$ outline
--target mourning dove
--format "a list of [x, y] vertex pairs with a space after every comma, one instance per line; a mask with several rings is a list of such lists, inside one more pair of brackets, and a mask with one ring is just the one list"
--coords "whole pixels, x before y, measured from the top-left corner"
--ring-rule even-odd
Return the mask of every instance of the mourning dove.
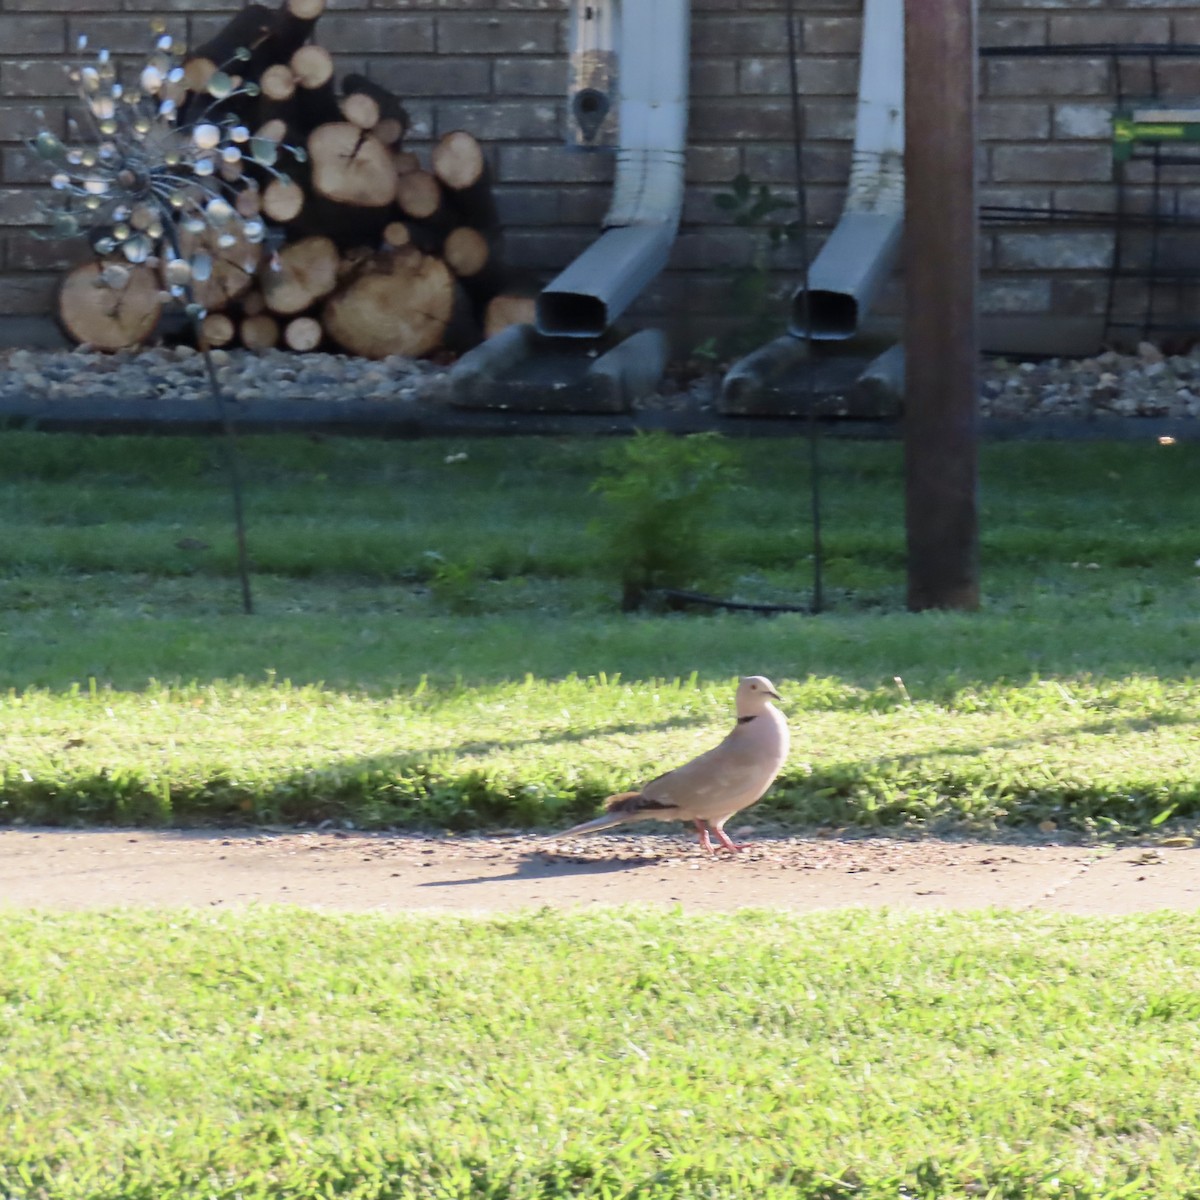
[[687, 763], [648, 782], [639, 790], [620, 793], [607, 798], [605, 815], [579, 825], [558, 836], [588, 833], [643, 820], [693, 820], [703, 849], [713, 853], [710, 832], [728, 850], [743, 848], [729, 838], [722, 827], [731, 816], [759, 800], [767, 791], [788, 755], [789, 737], [785, 717], [770, 701], [781, 699], [771, 682], [761, 675], [741, 678], [736, 693], [737, 724], [721, 743]]

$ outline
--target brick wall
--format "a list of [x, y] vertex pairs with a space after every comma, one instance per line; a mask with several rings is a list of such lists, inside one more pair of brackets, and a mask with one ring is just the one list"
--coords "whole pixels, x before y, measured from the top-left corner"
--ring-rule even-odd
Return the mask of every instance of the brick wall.
[[[588, 243], [607, 204], [611, 162], [604, 156], [573, 153], [563, 148], [566, 19], [563, 0], [331, 0], [316, 39], [336, 54], [340, 73], [365, 70], [406, 98], [415, 126], [411, 142], [418, 151], [446, 129], [468, 127], [489, 143], [511, 262], [551, 274]], [[755, 234], [732, 226], [712, 200], [739, 171], [785, 194], [792, 180], [783, 0], [694, 0], [688, 189], [683, 222], [669, 272], [649, 288], [633, 312], [638, 320], [668, 320], [683, 348], [730, 321], [725, 269], [750, 260], [761, 245]], [[48, 126], [61, 132], [69, 97], [62, 66], [79, 33], [122, 54], [138, 54], [147, 45], [149, 19], [161, 15], [175, 35], [198, 43], [224, 22], [239, 0], [0, 0], [0, 315], [49, 312], [58, 272], [80, 256], [80, 247], [34, 237], [43, 172], [20, 143], [36, 126], [33, 110], [42, 109]], [[1111, 210], [1114, 200], [1108, 119], [1114, 84], [1104, 59], [1051, 60], [1002, 58], [982, 62], [982, 202]], [[992, 226], [983, 228], [984, 304], [992, 330], [1057, 329], [1065, 344], [1103, 311], [1111, 238], [1104, 230]], [[802, 86], [811, 213], [823, 226], [837, 218], [852, 135], [861, 0], [802, 0]], [[1045, 45], [1093, 41], [1200, 42], [1200, 1], [1140, 0], [985, 0], [981, 29], [983, 44]], [[1171, 91], [1200, 94], [1200, 63], [1169, 63]], [[795, 251], [776, 255], [781, 296], [794, 282]], [[1149, 204], [1148, 176], [1134, 168], [1134, 203]], [[1185, 187], [1171, 193], [1195, 209], [1199, 194]], [[898, 287], [884, 301], [885, 312], [897, 312]]]

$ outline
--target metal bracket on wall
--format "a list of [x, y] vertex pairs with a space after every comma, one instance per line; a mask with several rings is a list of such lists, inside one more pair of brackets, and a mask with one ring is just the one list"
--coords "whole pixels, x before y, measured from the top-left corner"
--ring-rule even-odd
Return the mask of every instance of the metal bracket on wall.
[[589, 150], [615, 150], [618, 136], [618, 56], [620, 8], [616, 0], [572, 0], [569, 17], [568, 100], [568, 147]]

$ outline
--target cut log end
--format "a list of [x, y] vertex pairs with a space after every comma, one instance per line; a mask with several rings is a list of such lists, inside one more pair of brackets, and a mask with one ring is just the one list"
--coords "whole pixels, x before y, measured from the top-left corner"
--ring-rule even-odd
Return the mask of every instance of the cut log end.
[[240, 189], [237, 195], [234, 206], [240, 216], [247, 219], [257, 217], [262, 210], [262, 195], [256, 183], [249, 183]]
[[201, 322], [199, 336], [201, 348], [219, 348], [229, 345], [234, 339], [236, 332], [234, 321], [225, 313], [208, 313]]
[[459, 129], [446, 134], [439, 140], [432, 153], [433, 173], [452, 194], [454, 204], [465, 223], [480, 229], [493, 229], [499, 221], [487, 163], [478, 140], [470, 133]]
[[514, 325], [536, 324], [536, 299], [529, 297], [507, 294], [501, 294], [496, 296], [487, 304], [484, 317], [484, 337], [489, 338]]
[[445, 134], [433, 149], [432, 162], [434, 174], [448, 187], [455, 190], [461, 190], [474, 186], [484, 176], [486, 165], [481, 146], [476, 138], [467, 131], [458, 130]]
[[312, 170], [312, 185], [315, 191], [333, 201], [363, 207], [381, 207], [392, 203], [395, 197], [395, 173], [391, 154], [379, 141], [349, 121], [320, 125], [308, 138], [308, 152]]
[[397, 250], [412, 247], [424, 253], [436, 254], [442, 252], [444, 245], [443, 239], [439, 231], [419, 222], [410, 220], [392, 221], [384, 227], [381, 236], [382, 246], [387, 249]]
[[322, 15], [326, 7], [326, 0], [285, 0], [284, 8], [291, 16], [304, 21], [315, 21]]
[[268, 313], [261, 313], [243, 318], [239, 331], [242, 344], [251, 351], [261, 352], [278, 346], [280, 338], [280, 329], [278, 321]]
[[337, 283], [339, 259], [337, 248], [331, 239], [321, 236], [313, 236], [288, 245], [279, 252], [274, 263], [266, 265], [259, 279], [267, 306], [272, 312], [282, 315], [296, 315], [333, 291]]
[[298, 352], [310, 352], [319, 348], [324, 336], [324, 331], [319, 321], [313, 317], [303, 316], [294, 319], [287, 324], [283, 332], [283, 341], [288, 348]]
[[409, 127], [409, 115], [397, 96], [385, 87], [363, 74], [351, 73], [344, 77], [342, 87], [343, 95], [348, 98], [354, 95], [364, 95], [376, 104], [378, 112], [378, 123], [373, 126], [381, 141], [389, 145], [395, 145], [405, 136]]
[[277, 178], [272, 180], [262, 194], [261, 207], [263, 213], [276, 222], [287, 223], [297, 218], [304, 208], [305, 200], [305, 193], [299, 185], [287, 178]]
[[345, 120], [363, 130], [373, 130], [380, 122], [380, 111], [378, 103], [371, 97], [362, 93], [353, 93], [342, 98], [340, 108]]
[[287, 123], [281, 118], [275, 117], [264, 122], [255, 130], [254, 137], [281, 144], [287, 136]]
[[265, 69], [261, 74], [259, 84], [262, 96], [269, 100], [280, 102], [287, 101], [294, 95], [297, 84], [296, 75], [287, 64], [275, 64]]
[[325, 304], [321, 321], [328, 335], [346, 351], [374, 359], [395, 355], [419, 357], [439, 349], [455, 306], [455, 280], [449, 269], [442, 260], [410, 250], [379, 257], [375, 270], [366, 272]]
[[300, 89], [318, 89], [331, 81], [334, 73], [334, 61], [332, 55], [323, 47], [313, 44], [302, 46], [292, 57], [289, 64]]
[[88, 262], [74, 269], [64, 279], [58, 299], [59, 316], [66, 331], [75, 341], [92, 345], [101, 350], [114, 351], [143, 344], [154, 331], [163, 307], [163, 295], [157, 275], [151, 267], [121, 265], [128, 273], [124, 287], [112, 287], [102, 279], [102, 272], [110, 265], [102, 262]]
[[212, 76], [217, 70], [217, 64], [210, 59], [197, 57], [189, 59], [184, 65], [184, 83], [188, 91], [196, 93], [204, 93]]
[[408, 225], [402, 221], [395, 221], [388, 224], [382, 232], [382, 240], [384, 245], [396, 249], [408, 246], [412, 243], [412, 236]]
[[192, 283], [194, 300], [210, 313], [221, 312], [252, 288], [263, 256], [262, 244], [253, 244], [239, 236], [231, 246], [220, 246], [217, 234], [210, 229], [200, 235], [181, 232], [180, 245], [184, 257], [190, 257], [198, 251], [206, 251], [213, 262], [208, 278]]
[[487, 238], [480, 231], [468, 226], [463, 226], [453, 230], [446, 238], [443, 253], [444, 259], [459, 278], [469, 278], [479, 275], [489, 263], [491, 254]]
[[396, 176], [393, 187], [396, 204], [404, 215], [420, 220], [428, 220], [437, 213], [442, 204], [442, 191], [436, 177], [426, 171], [414, 170]]

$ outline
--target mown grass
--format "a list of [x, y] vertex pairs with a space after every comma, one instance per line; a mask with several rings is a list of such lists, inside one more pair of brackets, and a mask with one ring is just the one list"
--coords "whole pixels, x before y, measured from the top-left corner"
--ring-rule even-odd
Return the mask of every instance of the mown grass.
[[[565, 615], [612, 609], [614, 584], [599, 575], [597, 545], [586, 534], [603, 503], [589, 488], [599, 472], [603, 443], [578, 439], [500, 439], [493, 441], [400, 443], [262, 437], [241, 439], [249, 487], [250, 544], [268, 614], [334, 609], [341, 585], [352, 586], [357, 607], [422, 615], [431, 609], [426, 585], [445, 561], [468, 568], [479, 580], [483, 610]], [[225, 586], [234, 558], [220, 445], [203, 439], [91, 438], [0, 432], [0, 565], [7, 583], [0, 610], [40, 607], [39, 587], [85, 581], [92, 611], [204, 616], [231, 610], [235, 598]], [[1195, 577], [1198, 447], [1194, 445], [1009, 444], [985, 447], [982, 521], [985, 585], [990, 607], [1019, 610], [1042, 598], [1134, 608], [1170, 604]], [[716, 550], [711, 574], [695, 582], [754, 598], [804, 597], [809, 549], [806, 451], [797, 440], [738, 441], [744, 481], [719, 508], [707, 533]], [[833, 606], [842, 612], [900, 607], [904, 566], [902, 462], [898, 444], [841, 442], [825, 446], [826, 567]], [[189, 588], [162, 587], [182, 579]]]
[[[603, 447], [580, 440], [525, 439], [464, 443], [375, 443], [297, 438], [244, 438], [258, 616], [239, 616], [220, 445], [201, 439], [90, 438], [0, 433], [0, 632], [1, 821], [343, 820], [456, 828], [555, 823], [589, 813], [600, 796], [681, 760], [725, 729], [733, 677], [762, 671], [785, 689], [796, 749], [764, 814], [791, 823], [998, 823], [1046, 820], [1086, 828], [1143, 828], [1162, 816], [1200, 813], [1196, 702], [1200, 453], [1194, 445], [998, 445], [983, 449], [984, 611], [977, 615], [903, 613], [902, 477], [898, 445], [826, 445], [827, 575], [832, 611], [821, 617], [618, 616], [616, 582], [602, 575], [588, 527], [603, 511], [591, 490]], [[751, 600], [805, 599], [808, 582], [805, 454], [799, 442], [737, 442], [744, 480], [712, 518], [713, 564], [697, 585]]]
[[1171, 1200], [1200, 1197], [1200, 1065], [1194, 1052], [1200, 926], [1181, 914], [1085, 921], [1039, 914], [909, 915], [853, 911], [802, 917], [757, 913], [710, 917], [621, 912], [566, 916], [548, 911], [492, 919], [349, 917], [257, 909], [242, 913], [5, 915], [6, 968], [0, 983], [0, 1103], [7, 1131], [0, 1145], [0, 1192], [14, 1200], [161, 1200], [350, 1197], [539, 1200], [565, 1198], [882, 1200], [886, 1197], [1109, 1200], [1142, 1195]]
[[[365, 828], [407, 825], [464, 830], [502, 826], [549, 826], [584, 817], [605, 796], [706, 748], [728, 728], [731, 680], [624, 681], [594, 676], [549, 682], [529, 676], [524, 682], [366, 693], [290, 684], [159, 686], [121, 692], [37, 692], [0, 699], [5, 745], [0, 811], [23, 822], [346, 821]], [[857, 687], [828, 678], [786, 679], [781, 683], [795, 736], [794, 751], [770, 797], [755, 809], [755, 817], [792, 825], [837, 824], [995, 825], [1041, 822], [1094, 831], [1129, 830], [1200, 811], [1200, 752], [1192, 683], [1145, 677], [919, 690]]]

